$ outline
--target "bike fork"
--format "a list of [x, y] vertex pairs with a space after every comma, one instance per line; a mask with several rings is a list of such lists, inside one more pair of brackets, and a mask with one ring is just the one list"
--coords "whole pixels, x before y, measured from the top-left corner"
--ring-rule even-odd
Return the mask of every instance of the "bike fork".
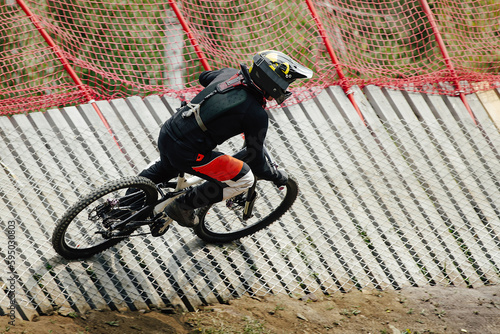
[[257, 194], [255, 190], [256, 186], [257, 180], [255, 180], [252, 186], [248, 191], [247, 194], [247, 198], [245, 202], [245, 205], [243, 213], [243, 220], [246, 220], [252, 217], [252, 214], [255, 201], [257, 197]]

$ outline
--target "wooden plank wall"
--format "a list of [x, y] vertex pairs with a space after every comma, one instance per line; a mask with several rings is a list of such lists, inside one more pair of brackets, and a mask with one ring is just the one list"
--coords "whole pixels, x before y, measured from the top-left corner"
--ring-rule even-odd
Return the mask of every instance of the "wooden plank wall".
[[[59, 308], [67, 312], [91, 309], [142, 309], [152, 306], [179, 306], [190, 311], [203, 303], [220, 302], [246, 294], [286, 293], [300, 295], [315, 291], [326, 293], [344, 292], [353, 289], [399, 289], [410, 286], [443, 285], [463, 285], [472, 287], [498, 282], [500, 269], [500, 136], [494, 122], [500, 100], [496, 91], [467, 97], [477, 119], [476, 125], [458, 98], [393, 91], [372, 86], [353, 90], [365, 118], [364, 124], [339, 86], [327, 88], [314, 99], [288, 108], [269, 111], [272, 119], [267, 142], [281, 166], [298, 179], [301, 193], [292, 209], [268, 229], [238, 242], [223, 246], [205, 245], [190, 230], [176, 226], [161, 238], [135, 238], [87, 261], [64, 261], [51, 248], [50, 237], [58, 217], [83, 194], [108, 180], [137, 173], [158, 157], [156, 139], [161, 125], [177, 108], [180, 101], [154, 96], [144, 99], [133, 97], [97, 103], [113, 130], [113, 137], [89, 104], [0, 119], [0, 175], [1, 209], [0, 255], [6, 258], [7, 223], [15, 223], [16, 257], [15, 274], [17, 278], [15, 289], [18, 316], [25, 319]], [[0, 273], [0, 315], [7, 313], [10, 271]], [[230, 152], [241, 145], [239, 137], [222, 146], [223, 151]]]

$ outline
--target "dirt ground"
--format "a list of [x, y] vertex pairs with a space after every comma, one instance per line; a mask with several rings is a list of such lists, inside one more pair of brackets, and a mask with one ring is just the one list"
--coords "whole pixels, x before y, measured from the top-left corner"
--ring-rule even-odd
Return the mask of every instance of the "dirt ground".
[[196, 312], [175, 312], [171, 309], [155, 310], [142, 310], [135, 312], [118, 312], [93, 310], [84, 314], [40, 316], [31, 321], [16, 319], [15, 326], [8, 325], [8, 317], [0, 317], [0, 333], [48, 334], [73, 333], [111, 334], [140, 333], [243, 333], [251, 334], [262, 333], [339, 333], [346, 334], [355, 333], [390, 334], [413, 333], [465, 333], [496, 334], [500, 333], [500, 285], [472, 289], [444, 287], [408, 288], [398, 291], [355, 291], [330, 295], [310, 295], [304, 296], [268, 295], [257, 297], [245, 297], [230, 301], [226, 304], [219, 304], [200, 307]]

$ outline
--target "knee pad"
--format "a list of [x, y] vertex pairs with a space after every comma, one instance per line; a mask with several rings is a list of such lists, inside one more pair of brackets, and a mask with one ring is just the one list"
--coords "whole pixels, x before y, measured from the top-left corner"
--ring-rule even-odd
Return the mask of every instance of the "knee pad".
[[255, 176], [254, 175], [249, 167], [245, 165], [247, 168], [244, 173], [240, 173], [237, 177], [223, 182], [227, 187], [223, 189], [223, 199], [227, 199], [235, 196], [245, 191], [250, 188], [253, 184], [255, 180]]

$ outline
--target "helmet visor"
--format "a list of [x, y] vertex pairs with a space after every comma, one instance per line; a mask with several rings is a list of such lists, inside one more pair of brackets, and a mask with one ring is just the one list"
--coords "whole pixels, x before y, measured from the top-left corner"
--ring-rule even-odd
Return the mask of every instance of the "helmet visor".
[[267, 50], [258, 54], [254, 57], [254, 61], [257, 56], [263, 57], [268, 64], [278, 75], [286, 80], [295, 81], [293, 80], [299, 79], [312, 78], [313, 74], [313, 71], [294, 60], [290, 57], [281, 52], [272, 50]]
[[311, 78], [313, 74], [312, 70], [300, 64], [281, 52], [272, 50], [267, 50], [256, 54], [253, 58], [253, 67], [249, 70], [253, 81], [270, 96], [274, 98], [278, 104], [282, 103], [293, 94], [287, 90], [288, 86], [297, 79], [307, 78]]

